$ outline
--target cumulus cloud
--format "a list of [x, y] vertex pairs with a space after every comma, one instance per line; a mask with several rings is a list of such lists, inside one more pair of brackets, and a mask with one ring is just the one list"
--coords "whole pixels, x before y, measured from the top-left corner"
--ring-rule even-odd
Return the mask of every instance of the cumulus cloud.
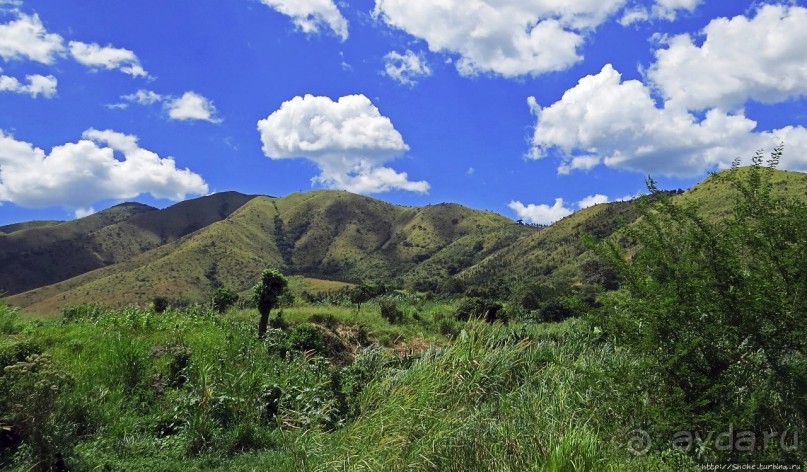
[[181, 97], [169, 100], [165, 104], [168, 115], [171, 119], [183, 121], [188, 120], [201, 120], [213, 123], [218, 123], [222, 120], [216, 117], [217, 111], [211, 100], [194, 92], [188, 92], [184, 93]]
[[403, 155], [409, 148], [388, 117], [383, 116], [365, 95], [344, 96], [335, 101], [327, 97], [307, 95], [296, 97], [282, 104], [280, 108], [258, 123], [264, 154], [272, 159], [306, 158], [318, 166], [320, 174], [311, 180], [330, 188], [366, 194], [383, 192], [396, 189], [425, 193], [430, 187], [427, 181], [410, 181], [407, 174], [384, 166], [385, 163]]
[[610, 198], [605, 195], [601, 194], [591, 195], [586, 197], [579, 201], [577, 205], [581, 209], [587, 208], [599, 204], [608, 203]]
[[[14, 8], [12, 12], [16, 18], [5, 24], [0, 24], [0, 56], [5, 60], [29, 60], [49, 65], [55, 63], [57, 59], [69, 54], [75, 61], [92, 69], [118, 70], [133, 77], [147, 77], [148, 75], [133, 51], [125, 49], [71, 40], [66, 48], [62, 36], [47, 31], [37, 14], [27, 15]], [[19, 3], [10, 3], [18, 7]]]
[[551, 224], [573, 213], [572, 209], [565, 207], [563, 198], [556, 198], [554, 204], [550, 206], [546, 204], [531, 204], [525, 205], [519, 201], [510, 201], [508, 207], [515, 211], [519, 218], [529, 223], [545, 225]]
[[431, 75], [432, 71], [422, 54], [417, 54], [410, 50], [402, 54], [395, 51], [388, 53], [385, 57], [385, 74], [394, 80], [404, 85], [414, 85], [420, 78]]
[[180, 121], [200, 120], [218, 124], [222, 121], [217, 115], [217, 110], [211, 100], [197, 93], [190, 91], [185, 93], [180, 97], [159, 94], [151, 90], [141, 89], [137, 92], [119, 97], [125, 102], [107, 105], [108, 108], [117, 109], [128, 109], [128, 102], [146, 106], [161, 103], [169, 119]]
[[129, 102], [136, 103], [142, 105], [149, 105], [163, 101], [163, 97], [155, 92], [149, 90], [141, 89], [136, 92], [132, 94], [122, 96], [121, 98]]
[[148, 73], [144, 70], [134, 52], [129, 50], [110, 46], [101, 46], [94, 43], [90, 44], [72, 40], [69, 44], [70, 53], [75, 60], [81, 64], [94, 69], [119, 70], [124, 73], [133, 77], [147, 77]]
[[6, 24], [0, 24], [0, 55], [4, 60], [25, 59], [47, 64], [53, 64], [56, 58], [64, 53], [63, 38], [57, 34], [48, 33], [37, 14], [31, 15], [19, 14], [16, 19]]
[[10, 92], [14, 93], [27, 94], [35, 98], [41, 95], [46, 98], [51, 98], [56, 94], [58, 81], [54, 76], [44, 76], [37, 74], [25, 76], [27, 83], [20, 82], [19, 79], [5, 75], [0, 75], [0, 92]]
[[756, 132], [756, 122], [740, 114], [730, 114], [716, 108], [708, 110], [703, 120], [678, 107], [657, 107], [649, 88], [637, 80], [621, 81], [621, 75], [610, 65], [606, 65], [599, 74], [584, 77], [557, 102], [543, 109], [532, 99], [529, 104], [537, 119], [529, 157], [538, 159], [553, 153], [561, 157], [559, 172], [590, 168], [601, 164], [653, 174], [680, 176], [698, 176], [709, 170], [727, 168], [736, 156], [746, 156], [760, 148], [770, 149], [779, 142], [787, 143], [781, 167], [807, 171], [807, 128], [790, 126], [772, 131]]
[[163, 158], [151, 151], [140, 147], [135, 136], [127, 135], [110, 130], [102, 131], [90, 129], [83, 133], [81, 140], [54, 147], [49, 154], [29, 143], [17, 140], [7, 133], [0, 131], [0, 202], [11, 202], [23, 207], [32, 208], [59, 206], [87, 212], [95, 202], [107, 199], [129, 199], [148, 193], [155, 198], [179, 201], [190, 195], [208, 194], [208, 186], [200, 176], [187, 169], [178, 169], [173, 158]]
[[777, 103], [788, 99], [807, 95], [807, 37], [807, 8], [783, 5], [763, 5], [753, 18], [738, 16], [731, 19], [721, 18], [713, 20], [704, 29], [705, 40], [699, 47], [690, 35], [684, 34], [668, 39], [667, 47], [656, 51], [656, 60], [648, 72], [648, 77], [660, 91], [669, 106], [695, 110], [717, 107], [728, 110], [739, 109], [748, 99], [766, 103]]
[[321, 26], [326, 26], [344, 41], [348, 38], [348, 23], [332, 0], [261, 0], [262, 3], [291, 18], [295, 25], [306, 34], [311, 34], [319, 32]]
[[77, 219], [86, 217], [96, 213], [96, 210], [92, 207], [89, 207], [85, 208], [80, 208], [75, 210], [74, 213], [75, 218]]
[[703, 0], [657, 0], [649, 7], [638, 5], [626, 9], [618, 22], [624, 26], [639, 22], [654, 20], [661, 20], [674, 21], [677, 17], [680, 11], [692, 12], [701, 4]]
[[[573, 208], [566, 206], [563, 198], [556, 198], [553, 205], [541, 204], [529, 204], [525, 205], [519, 201], [511, 201], [508, 206], [511, 209], [517, 214], [519, 218], [529, 223], [545, 225], [549, 225], [561, 219], [574, 213]], [[582, 198], [576, 205], [578, 209], [584, 209], [595, 205], [609, 202], [611, 200], [606, 195], [596, 194]]]
[[624, 5], [627, 0], [585, 0], [573, 2], [561, 2], [554, 0], [501, 0], [494, 6], [486, 0], [376, 0], [374, 16], [395, 27], [427, 42], [431, 51], [458, 54], [457, 69], [463, 76], [489, 72], [508, 77], [534, 75], [566, 69], [581, 60], [578, 49], [582, 44], [586, 33], [600, 24]]

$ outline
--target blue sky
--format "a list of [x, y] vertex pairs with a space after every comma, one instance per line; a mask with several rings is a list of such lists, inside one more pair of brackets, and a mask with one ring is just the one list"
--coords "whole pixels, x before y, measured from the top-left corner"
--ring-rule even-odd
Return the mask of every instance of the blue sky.
[[0, 225], [32, 219], [72, 219], [129, 200], [163, 207], [186, 198], [227, 190], [279, 196], [319, 188], [345, 189], [405, 205], [453, 202], [546, 224], [589, 204], [625, 198], [642, 190], [648, 174], [669, 188], [685, 188], [737, 158], [785, 141], [783, 168], [807, 171], [807, 47], [807, 10], [801, 2], [670, 0], [499, 0], [244, 0], [38, 1], [0, 0]]

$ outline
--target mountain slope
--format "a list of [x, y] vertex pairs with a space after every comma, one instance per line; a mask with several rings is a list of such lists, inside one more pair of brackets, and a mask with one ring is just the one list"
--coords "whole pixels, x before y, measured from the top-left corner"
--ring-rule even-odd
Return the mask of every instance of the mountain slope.
[[[192, 301], [206, 300], [215, 288], [224, 286], [239, 291], [248, 290], [265, 267], [278, 267], [287, 274], [350, 282], [387, 282], [432, 291], [454, 280], [467, 285], [507, 284], [516, 280], [580, 282], [582, 265], [591, 258], [580, 237], [583, 232], [604, 238], [637, 221], [641, 213], [635, 200], [591, 206], [542, 229], [526, 227], [495, 213], [470, 209], [456, 204], [404, 207], [341, 191], [318, 191], [292, 194], [282, 198], [236, 196], [192, 200], [171, 208], [173, 213], [143, 212], [115, 224], [100, 227], [91, 233], [106, 245], [98, 244], [99, 254], [108, 254], [109, 265], [13, 296], [11, 302], [36, 312], [52, 312], [67, 304], [96, 301], [111, 305], [148, 304], [156, 295]], [[734, 193], [727, 183], [710, 178], [672, 199], [686, 205], [696, 201], [707, 218], [714, 220], [727, 216]], [[807, 174], [776, 171], [773, 182], [777, 193], [807, 199]], [[199, 206], [205, 209], [187, 212], [179, 210]], [[241, 199], [247, 201], [232, 212]], [[206, 220], [191, 215], [206, 214]]]
[[179, 203], [163, 210], [136, 203], [125, 203], [84, 218], [53, 225], [37, 226], [0, 235], [0, 291], [13, 294], [68, 279], [95, 269], [123, 261], [183, 236], [224, 218], [254, 197], [232, 192], [226, 192]]
[[228, 216], [197, 231], [116, 264], [88, 272], [68, 280], [20, 294], [12, 298], [12, 302], [37, 312], [53, 311], [64, 305], [90, 300], [116, 305], [150, 302], [155, 295], [192, 300], [205, 300], [216, 287], [225, 286], [240, 291], [249, 289], [262, 269], [271, 266], [281, 267], [287, 273], [350, 281], [400, 281], [421, 262], [425, 261], [467, 237], [483, 237], [509, 227], [511, 232], [526, 233], [532, 231], [494, 213], [474, 210], [452, 204], [435, 205], [421, 208], [408, 208], [361, 196], [339, 191], [317, 191], [290, 195], [284, 198], [256, 197]]

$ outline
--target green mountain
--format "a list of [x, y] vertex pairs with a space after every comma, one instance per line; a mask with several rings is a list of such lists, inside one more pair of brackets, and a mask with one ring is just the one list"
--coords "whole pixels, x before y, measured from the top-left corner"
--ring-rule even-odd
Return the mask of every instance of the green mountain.
[[[96, 301], [111, 305], [146, 304], [156, 296], [202, 302], [219, 286], [241, 291], [248, 290], [265, 267], [278, 267], [286, 274], [349, 282], [385, 282], [424, 290], [440, 288], [452, 280], [479, 285], [506, 283], [515, 279], [535, 281], [561, 279], [574, 283], [581, 278], [580, 267], [591, 258], [580, 238], [583, 232], [604, 238], [641, 217], [635, 201], [596, 205], [577, 212], [548, 227], [536, 228], [518, 224], [500, 215], [452, 204], [405, 207], [341, 191], [315, 191], [282, 197], [247, 196], [231, 192], [191, 200], [160, 210], [135, 204], [125, 204], [77, 221], [28, 228], [0, 236], [0, 260], [4, 269], [0, 275], [0, 289], [16, 294], [9, 301], [34, 312], [52, 312], [67, 304]], [[709, 218], [723, 218], [733, 193], [725, 184], [710, 178], [674, 198], [683, 203], [697, 202]], [[777, 170], [773, 185], [781, 192], [807, 199], [807, 175]]]
[[125, 203], [83, 218], [67, 222], [36, 222], [32, 224], [12, 225], [9, 234], [0, 234], [0, 292], [14, 294], [68, 279], [95, 269], [118, 263], [189, 234], [224, 218], [253, 197], [231, 192], [226, 192], [183, 202], [163, 210], [136, 203]]
[[[284, 272], [320, 278], [349, 281], [404, 281], [424, 262], [461, 247], [472, 249], [477, 240], [497, 240], [497, 233], [524, 234], [535, 231], [494, 213], [474, 210], [450, 203], [417, 208], [397, 206], [375, 199], [338, 191], [315, 191], [290, 195], [284, 198], [254, 197], [226, 217], [184, 236], [110, 265], [86, 272], [76, 277], [13, 296], [12, 301], [33, 311], [52, 311], [64, 305], [90, 300], [111, 304], [147, 303], [156, 295], [192, 300], [205, 300], [215, 288], [223, 286], [242, 291], [251, 287], [260, 271], [269, 266], [281, 267]], [[121, 230], [120, 237], [105, 239], [109, 245], [125, 246], [127, 233]], [[119, 228], [107, 229], [104, 233], [117, 235]]]

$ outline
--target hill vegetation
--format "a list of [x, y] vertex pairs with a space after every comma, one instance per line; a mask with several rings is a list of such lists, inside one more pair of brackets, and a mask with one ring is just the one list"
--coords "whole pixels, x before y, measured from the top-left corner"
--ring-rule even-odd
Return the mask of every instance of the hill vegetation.
[[[648, 195], [634, 201], [588, 208], [548, 228], [526, 228], [491, 214], [449, 205], [407, 209], [339, 192], [297, 194], [281, 199], [254, 197], [222, 220], [124, 261], [39, 290], [41, 295], [88, 297], [35, 322], [8, 303], [0, 306], [0, 466], [17, 470], [48, 470], [58, 460], [75, 470], [402, 470], [695, 471], [715, 464], [748, 469], [771, 462], [793, 468], [807, 466], [807, 449], [799, 439], [807, 425], [806, 296], [807, 207], [804, 175], [768, 169], [757, 155], [752, 169], [732, 169], [685, 194], [658, 191], [651, 180]], [[217, 290], [205, 270], [212, 256], [259, 263], [271, 260], [284, 269], [338, 267], [340, 274], [376, 270], [406, 284], [429, 285], [420, 292], [383, 283], [344, 284], [265, 270], [243, 282], [256, 289], [234, 292], [236, 268], [224, 265], [216, 269]], [[127, 271], [147, 277], [173, 267], [199, 275], [185, 287], [205, 298], [199, 303], [159, 296], [147, 307], [103, 307], [101, 287], [127, 289]], [[181, 275], [152, 279], [169, 285], [187, 280]], [[519, 251], [536, 254], [533, 261], [518, 260]]]

